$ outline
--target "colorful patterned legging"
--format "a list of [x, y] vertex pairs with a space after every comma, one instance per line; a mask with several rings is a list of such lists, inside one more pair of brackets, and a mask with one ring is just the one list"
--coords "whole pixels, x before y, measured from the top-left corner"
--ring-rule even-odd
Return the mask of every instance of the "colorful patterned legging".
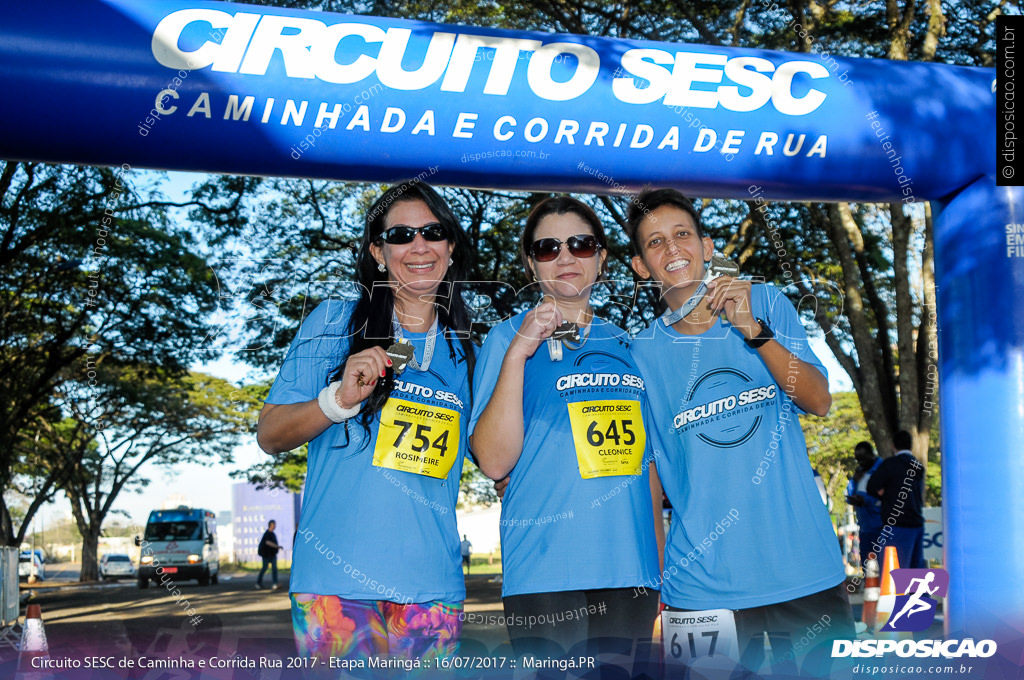
[[300, 655], [315, 658], [327, 665], [329, 657], [352, 659], [367, 659], [372, 656], [385, 656], [398, 659], [418, 659], [429, 660], [454, 656], [458, 653], [463, 603], [434, 601], [414, 604], [399, 604], [387, 601], [345, 599], [332, 595], [291, 593], [293, 627]]

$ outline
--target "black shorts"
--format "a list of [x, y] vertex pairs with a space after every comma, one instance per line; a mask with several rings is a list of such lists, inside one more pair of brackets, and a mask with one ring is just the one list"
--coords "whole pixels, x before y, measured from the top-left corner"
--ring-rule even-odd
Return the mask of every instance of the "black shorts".
[[658, 592], [633, 588], [613, 588], [537, 593], [506, 596], [503, 600], [509, 637], [515, 653], [520, 656], [547, 657], [556, 658], [564, 654], [582, 654], [592, 641], [601, 641], [589, 651], [596, 652], [605, 646], [614, 646], [617, 652], [629, 656], [633, 654], [637, 641], [651, 638], [658, 607]]

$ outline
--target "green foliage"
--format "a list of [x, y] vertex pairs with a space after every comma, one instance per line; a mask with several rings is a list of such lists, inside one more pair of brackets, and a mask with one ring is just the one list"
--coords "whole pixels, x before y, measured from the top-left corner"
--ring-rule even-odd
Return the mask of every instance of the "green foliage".
[[[931, 284], [915, 273], [929, 270], [931, 248], [925, 215], [911, 213], [910, 255], [925, 252], [920, 261], [909, 261], [914, 282], [896, 274], [909, 263], [896, 255], [890, 211], [882, 206], [809, 203], [756, 204], [752, 201], [705, 201], [701, 214], [719, 250], [741, 263], [743, 274], [779, 284], [799, 308], [812, 336], [820, 330], [861, 396], [866, 431], [859, 437], [883, 444], [897, 428], [928, 432], [933, 422], [930, 414], [921, 414], [915, 399], [923, 378], [913, 375], [921, 356], [906, 356], [906, 337], [930, 333], [920, 314]], [[501, 28], [633, 39], [752, 47], [830, 55], [936, 60], [957, 64], [990, 65], [993, 59], [992, 22], [1009, 4], [995, 1], [940, 4], [765, 2], [691, 2], [570, 0], [563, 2], [434, 2], [430, 0], [277, 0], [277, 6]], [[248, 240], [253, 261], [245, 273], [246, 285], [233, 292], [237, 344], [246, 348], [237, 356], [269, 370], [276, 369], [303, 316], [328, 294], [340, 294], [351, 277], [353, 247], [360, 237], [362, 215], [380, 187], [304, 180], [266, 180], [252, 184], [252, 224], [261, 226], [258, 237]], [[518, 259], [518, 235], [528, 211], [544, 194], [446, 188], [445, 195], [469, 233], [477, 256], [475, 278], [482, 283], [470, 289], [480, 338], [496, 322], [535, 302]], [[631, 255], [622, 228], [627, 202], [622, 197], [582, 197], [596, 207], [610, 230], [609, 278], [616, 282], [593, 296], [598, 313], [634, 332], [654, 318], [655, 301], [648, 292], [637, 296], [628, 262]], [[212, 179], [208, 196], [234, 197], [231, 178]], [[484, 479], [466, 478], [463, 491], [487, 487]], [[280, 464], [298, 469], [302, 459], [285, 457]], [[897, 301], [911, 312], [897, 315]]]
[[[51, 496], [66, 469], [26, 451], [27, 443], [38, 438], [84, 454], [92, 452], [81, 422], [68, 421], [69, 413], [60, 407], [62, 385], [73, 385], [76, 390], [101, 389], [96, 376], [115, 367], [130, 367], [138, 376], [176, 379], [186, 375], [188, 366], [206, 352], [209, 318], [220, 302], [213, 270], [207, 264], [208, 250], [230, 235], [238, 217], [230, 209], [205, 215], [221, 229], [208, 231], [172, 218], [157, 186], [145, 185], [133, 172], [116, 169], [0, 161], [0, 395], [0, 475], [0, 490], [31, 489]], [[0, 499], [0, 542], [16, 544], [24, 529], [16, 531], [5, 502]], [[34, 499], [21, 525], [30, 519], [42, 497]], [[203, 214], [203, 203], [194, 201], [195, 215]], [[23, 478], [38, 478], [39, 483], [22, 483]]]
[[[845, 507], [844, 500], [847, 481], [856, 469], [857, 464], [853, 454], [856, 444], [865, 440], [874, 445], [862, 413], [858, 397], [854, 392], [833, 393], [833, 402], [829, 414], [823, 418], [804, 414], [800, 418], [812, 467], [818, 470], [834, 503], [833, 514], [834, 518], [842, 517]], [[939, 450], [939, 429], [936, 421], [933, 427], [929, 450], [925, 488], [925, 506], [941, 506], [941, 458]], [[891, 455], [891, 446], [880, 450], [876, 448], [876, 454], [885, 457]]]
[[60, 406], [68, 414], [73, 437], [51, 436], [41, 455], [67, 471], [58, 484], [70, 501], [73, 515], [83, 538], [83, 581], [93, 580], [97, 541], [104, 522], [119, 494], [126, 489], [142, 489], [150, 483], [139, 471], [147, 462], [166, 467], [183, 462], [231, 462], [232, 452], [242, 436], [253, 431], [259, 403], [251, 391], [240, 390], [224, 379], [194, 372], [181, 376], [153, 366], [120, 365], [109, 361], [97, 366], [96, 377], [85, 383], [66, 382], [60, 390]]
[[491, 479], [488, 478], [467, 458], [462, 471], [460, 481], [460, 493], [459, 508], [468, 505], [479, 505], [488, 506], [499, 501]]
[[811, 464], [820, 474], [833, 504], [833, 518], [842, 517], [845, 511], [845, 487], [857, 465], [853, 455], [855, 444], [871, 438], [862, 414], [856, 392], [834, 393], [832, 406], [828, 415], [824, 417], [805, 415], [799, 417], [805, 436]]
[[[144, 486], [132, 462], [148, 455], [166, 464], [203, 456], [227, 457], [233, 438], [250, 426], [266, 384], [237, 388], [208, 377], [188, 375], [188, 367], [208, 353], [230, 348], [251, 365], [275, 370], [303, 317], [324, 297], [345, 292], [366, 209], [381, 189], [378, 185], [218, 176], [200, 185], [186, 204], [191, 222], [181, 221], [155, 185], [144, 185], [135, 173], [111, 169], [0, 161], [0, 485], [0, 542], [16, 543], [40, 505], [62, 489], [89, 483], [108, 501], [121, 487]], [[808, 321], [824, 328], [827, 340], [863, 398], [838, 394], [828, 419], [804, 418], [811, 457], [835, 498], [849, 470], [852, 445], [863, 438], [881, 443], [898, 426], [930, 433], [927, 502], [939, 503], [941, 466], [935, 419], [901, 406], [921, 384], [899, 383], [921, 359], [894, 351], [898, 339], [928, 332], [920, 314], [929, 287], [926, 280], [903, 290], [893, 235], [900, 219], [877, 205], [849, 205], [850, 230], [836, 206], [814, 203], [761, 204], [710, 200], [701, 211], [718, 249], [741, 263], [744, 273], [782, 284]], [[932, 60], [990, 67], [994, 61], [993, 21], [1004, 11], [1020, 12], [1021, 2], [970, 0], [952, 3], [835, 2], [831, 3], [603, 1], [525, 2], [402, 0], [277, 0], [273, 5], [470, 25], [662, 41], [695, 42], [854, 56]], [[445, 194], [470, 235], [478, 259], [469, 298], [480, 310], [475, 331], [481, 338], [494, 323], [536, 302], [518, 258], [518, 239], [526, 213], [544, 194], [446, 188]], [[633, 331], [647, 324], [655, 313], [650, 295], [634, 298], [627, 242], [621, 228], [627, 201], [620, 197], [586, 197], [610, 227], [609, 284], [593, 297], [599, 314]], [[305, 449], [278, 456], [248, 473], [248, 478], [297, 491], [305, 475]], [[931, 267], [927, 218], [914, 213], [908, 251], [926, 253], [909, 267], [914, 273]], [[493, 501], [493, 488], [468, 464], [463, 473], [463, 496], [472, 503]], [[858, 316], [850, 313], [850, 290], [862, 293]], [[894, 311], [901, 295], [912, 304], [902, 319]], [[770, 232], [786, 245], [782, 252], [771, 246]], [[186, 431], [190, 434], [173, 446], [161, 445]], [[225, 313], [219, 329], [209, 321], [218, 312]]]

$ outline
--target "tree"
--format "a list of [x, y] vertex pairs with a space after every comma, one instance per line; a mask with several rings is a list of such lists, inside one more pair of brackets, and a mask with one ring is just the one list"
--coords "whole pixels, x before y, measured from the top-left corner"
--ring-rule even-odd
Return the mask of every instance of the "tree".
[[[854, 384], [871, 438], [884, 451], [895, 430], [908, 429], [915, 435], [914, 453], [924, 461], [938, 406], [935, 364], [936, 327], [931, 212], [894, 205], [798, 203], [751, 201], [708, 201], [701, 210], [719, 249], [743, 264], [743, 272], [782, 284], [807, 321], [821, 328], [827, 344]], [[993, 21], [1008, 7], [1021, 5], [1000, 0], [958, 2], [951, 5], [932, 0], [925, 3], [872, 0], [866, 3], [834, 2], [666, 2], [651, 0], [494, 3], [458, 2], [440, 4], [421, 0], [375, 0], [371, 3], [336, 0], [291, 0], [274, 5], [514, 29], [568, 32], [587, 35], [776, 49], [804, 53], [934, 61], [970, 65], [992, 65], [994, 52]], [[447, 195], [477, 245], [479, 279], [522, 285], [521, 269], [516, 262], [517, 226], [539, 196], [490, 191], [450, 190]], [[259, 347], [248, 347], [261, 366], [277, 366], [303, 310], [311, 307], [277, 285], [289, 277], [268, 268], [256, 275], [249, 299], [260, 309]], [[304, 201], [293, 201], [287, 216], [300, 219], [304, 204], [317, 206], [316, 219], [301, 218], [311, 231], [290, 246], [313, 261], [325, 255], [317, 248], [335, 248], [337, 266], [347, 267], [342, 248], [349, 248], [358, 231], [356, 218], [325, 218], [322, 208], [335, 202], [310, 200], [319, 193], [365, 202], [365, 186], [303, 183]], [[631, 329], [653, 317], [653, 299], [640, 296], [631, 317], [622, 304], [610, 304], [599, 310]], [[610, 224], [624, 225], [626, 201], [617, 196], [591, 198]], [[522, 305], [503, 289], [492, 297], [493, 312], [499, 319]], [[612, 257], [613, 271], [628, 277], [628, 250], [620, 231]], [[297, 183], [282, 180], [275, 185], [281, 193], [298, 198]], [[347, 230], [343, 238], [330, 238], [330, 231], [343, 223]], [[774, 242], [786, 244], [781, 255]]]
[[11, 544], [20, 545], [25, 541], [31, 520], [44, 503], [54, 501], [73, 471], [67, 457], [53, 455], [54, 442], [66, 442], [67, 447], [84, 450], [92, 442], [92, 432], [82, 424], [70, 418], [62, 419], [57, 409], [53, 409], [49, 417], [40, 416], [32, 420], [20, 433], [13, 446], [18, 460], [12, 469], [12, 477], [9, 489], [12, 502], [17, 496], [24, 500], [24, 508], [7, 503], [12, 520], [17, 522], [18, 529], [11, 539]]
[[[856, 392], [833, 393], [833, 403], [829, 414], [822, 418], [804, 415], [800, 417], [812, 466], [819, 472], [829, 495], [834, 501], [833, 515], [841, 518], [843, 513], [846, 484], [858, 466], [853, 454], [857, 442], [871, 440], [870, 430], [863, 416]], [[925, 481], [925, 505], [936, 506], [941, 504], [939, 437], [938, 427], [936, 423], [932, 429], [928, 452], [928, 475]], [[891, 452], [891, 444], [882, 448], [876, 448], [876, 455], [887, 457]]]
[[167, 467], [183, 461], [205, 461], [230, 462], [232, 449], [240, 437], [252, 431], [258, 403], [223, 379], [195, 373], [179, 377], [150, 367], [108, 365], [101, 370], [96, 386], [67, 382], [60, 389], [62, 409], [71, 414], [45, 443], [41, 453], [56, 466], [68, 469], [60, 485], [70, 502], [73, 516], [82, 537], [82, 566], [80, 581], [91, 581], [97, 578], [97, 547], [103, 524], [121, 490], [143, 488], [150, 482], [140, 473], [147, 462]]
[[[61, 470], [43, 465], [37, 456], [25, 455], [28, 438], [64, 436], [67, 416], [56, 403], [60, 386], [70, 380], [89, 386], [105, 363], [158, 367], [164, 376], [183, 376], [191, 362], [207, 349], [208, 317], [221, 302], [205, 253], [221, 247], [237, 228], [237, 204], [221, 195], [225, 208], [213, 213], [198, 199], [186, 203], [218, 228], [197, 232], [195, 225], [175, 223], [169, 210], [176, 205], [163, 200], [155, 186], [146, 186], [126, 167], [114, 169], [0, 161], [0, 394], [0, 491], [14, 490], [15, 476], [42, 476], [41, 484], [17, 484], [22, 490], [34, 488], [52, 496]], [[16, 531], [4, 495], [0, 493], [0, 544], [16, 544], [41, 501], [36, 497]], [[76, 449], [86, 451], [78, 440]]]
[[864, 420], [856, 393], [852, 392], [834, 393], [832, 407], [828, 415], [822, 418], [804, 415], [800, 419], [807, 443], [808, 452], [812, 467], [818, 471], [834, 504], [834, 514], [841, 516], [845, 507], [845, 485], [857, 466], [852, 454], [857, 443], [870, 438], [870, 433]]

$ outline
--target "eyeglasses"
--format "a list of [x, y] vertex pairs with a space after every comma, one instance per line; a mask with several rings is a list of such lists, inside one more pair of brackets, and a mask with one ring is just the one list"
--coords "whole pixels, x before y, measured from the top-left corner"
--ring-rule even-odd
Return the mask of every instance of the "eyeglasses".
[[567, 245], [571, 255], [578, 258], [592, 258], [602, 246], [597, 241], [593, 235], [575, 235], [570, 237], [564, 242], [555, 238], [543, 238], [535, 241], [530, 245], [529, 253], [532, 258], [539, 262], [549, 262], [555, 260], [559, 255], [563, 243]]
[[437, 242], [451, 240], [448, 228], [440, 223], [430, 223], [418, 228], [402, 225], [391, 227], [380, 234], [376, 239], [392, 245], [401, 245], [413, 242], [417, 233], [421, 235], [427, 242]]

